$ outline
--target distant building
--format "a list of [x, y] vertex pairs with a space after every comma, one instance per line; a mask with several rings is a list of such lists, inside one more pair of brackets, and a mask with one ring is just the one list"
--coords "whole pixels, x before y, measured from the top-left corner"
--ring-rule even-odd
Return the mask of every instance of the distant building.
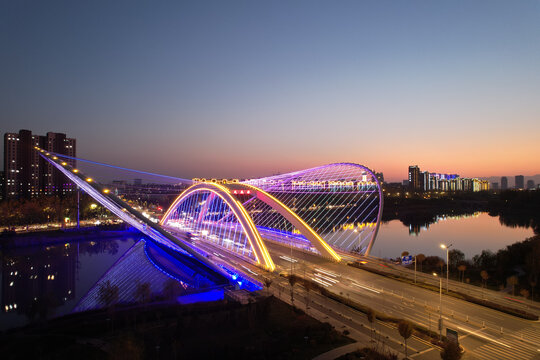
[[440, 191], [485, 191], [490, 189], [490, 185], [489, 181], [476, 178], [461, 178], [459, 174], [451, 174], [433, 173], [426, 171], [420, 171], [420, 168], [416, 165], [411, 165], [408, 169], [408, 180], [403, 180], [403, 185], [414, 191], [429, 191], [433, 190]]
[[524, 176], [522, 175], [516, 175], [515, 178], [515, 188], [518, 189], [524, 189]]
[[530, 190], [534, 189], [535, 187], [535, 185], [534, 180], [530, 179], [532, 180], [528, 180], [527, 183], [527, 189]]
[[133, 185], [137, 186], [141, 186], [142, 184], [142, 179], [138, 178], [133, 180]]
[[409, 180], [403, 180], [402, 183], [403, 186], [405, 187], [409, 187]]
[[[76, 156], [76, 139], [66, 138], [66, 134], [49, 132], [46, 136], [32, 135], [30, 130], [20, 130], [19, 133], [4, 133], [4, 175], [3, 190], [4, 198], [28, 198], [43, 195], [62, 195], [75, 190], [76, 186], [40, 156], [35, 147], [39, 147], [47, 151], [74, 157]], [[65, 159], [71, 166], [75, 167], [77, 162], [73, 159]]]
[[502, 178], [501, 176], [501, 190], [507, 190], [508, 188], [508, 181], [507, 177], [503, 176]]
[[419, 166], [415, 165], [413, 166], [409, 166], [408, 178], [408, 182], [409, 186], [412, 190], [420, 190], [420, 171]]
[[423, 191], [428, 191], [431, 189], [430, 184], [430, 176], [429, 172], [425, 171], [423, 172], [421, 172], [419, 176], [420, 188]]
[[492, 189], [495, 190], [499, 190], [499, 183], [497, 182], [493, 182], [492, 185]]

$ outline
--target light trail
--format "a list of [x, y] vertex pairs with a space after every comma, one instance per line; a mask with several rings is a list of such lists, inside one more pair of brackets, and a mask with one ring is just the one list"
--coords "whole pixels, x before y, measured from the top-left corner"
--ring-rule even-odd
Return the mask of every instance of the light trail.
[[313, 274], [317, 277], [321, 278], [327, 281], [331, 282], [335, 284], [339, 283], [339, 281], [323, 275], [319, 273], [317, 273]]
[[375, 293], [380, 294], [380, 291], [378, 291], [372, 288], [364, 286], [354, 282], [351, 282], [353, 283], [351, 284], [364, 289]]

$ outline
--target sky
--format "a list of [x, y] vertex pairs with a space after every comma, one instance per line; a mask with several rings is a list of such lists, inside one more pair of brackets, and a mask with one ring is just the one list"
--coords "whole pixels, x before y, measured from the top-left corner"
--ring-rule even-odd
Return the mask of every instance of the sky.
[[40, 135], [53, 130], [77, 139], [78, 157], [180, 177], [239, 178], [274, 174], [336, 162], [355, 162], [383, 172], [387, 181], [406, 179], [408, 165], [417, 164], [424, 170], [480, 177], [521, 174], [540, 174], [540, 1], [414, 1], [160, 1], [32, 1], [0, 0], [0, 120], [2, 132], [12, 132], [24, 128]]

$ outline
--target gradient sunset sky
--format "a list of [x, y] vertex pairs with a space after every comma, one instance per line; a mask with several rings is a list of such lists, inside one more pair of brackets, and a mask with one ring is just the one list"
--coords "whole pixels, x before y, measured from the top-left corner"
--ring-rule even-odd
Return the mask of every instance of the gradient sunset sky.
[[181, 177], [246, 177], [267, 175], [334, 162], [357, 162], [384, 173], [387, 180], [405, 179], [408, 165], [415, 164], [429, 171], [458, 173], [463, 176], [530, 175], [540, 174], [540, 1], [313, 1], [12, 1], [0, 3], [0, 115], [2, 133], [27, 128], [40, 135], [48, 131], [63, 132], [78, 139], [78, 156], [104, 162]]

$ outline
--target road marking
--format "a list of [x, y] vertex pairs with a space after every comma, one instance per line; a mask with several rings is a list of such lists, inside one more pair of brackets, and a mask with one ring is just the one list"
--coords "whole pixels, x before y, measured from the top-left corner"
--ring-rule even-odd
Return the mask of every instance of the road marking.
[[325, 274], [332, 277], [339, 277], [339, 275], [335, 273], [324, 269], [316, 268], [314, 270]]
[[474, 349], [472, 352], [484, 358], [489, 359], [531, 359], [532, 353], [528, 352], [521, 349], [512, 348], [512, 350], [505, 349], [495, 344], [487, 344]]
[[289, 262], [294, 263], [298, 262], [297, 260], [284, 255], [282, 255], [278, 257]]
[[371, 291], [375, 293], [380, 294], [380, 291], [378, 291], [372, 288], [358, 284], [359, 283], [352, 282], [352, 284], [358, 287], [362, 288], [366, 290]]
[[249, 272], [254, 275], [258, 276], [259, 274], [255, 272], [243, 265], [239, 265], [241, 266]]
[[332, 284], [327, 283], [324, 281], [320, 279], [316, 278], [310, 278], [314, 281], [326, 287], [328, 287], [332, 285]]
[[457, 326], [458, 329], [467, 332], [472, 335], [475, 336], [479, 337], [494, 343], [504, 346], [508, 348], [512, 348], [511, 346], [499, 341], [492, 338], [488, 336], [481, 334], [477, 333], [480, 331], [483, 331], [483, 329], [473, 330], [467, 329], [460, 326]]
[[319, 273], [318, 273], [313, 274], [317, 277], [321, 278], [325, 280], [333, 283], [334, 284], [339, 283], [339, 281], [335, 279], [325, 276]]

